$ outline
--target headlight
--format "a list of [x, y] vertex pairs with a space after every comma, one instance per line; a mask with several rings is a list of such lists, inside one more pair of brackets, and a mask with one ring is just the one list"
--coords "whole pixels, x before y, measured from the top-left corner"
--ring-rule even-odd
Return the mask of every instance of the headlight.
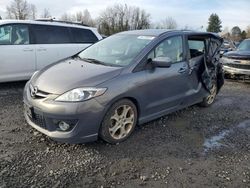
[[108, 88], [76, 88], [61, 95], [55, 99], [55, 101], [66, 102], [78, 102], [87, 100], [101, 95], [104, 94], [107, 89]]

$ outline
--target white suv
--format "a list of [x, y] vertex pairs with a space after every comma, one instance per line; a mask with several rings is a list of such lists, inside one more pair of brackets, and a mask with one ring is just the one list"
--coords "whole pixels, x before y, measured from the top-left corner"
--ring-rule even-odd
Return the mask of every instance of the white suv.
[[22, 21], [18, 20], [0, 20], [0, 82], [24, 80], [28, 80], [34, 72], [50, 64], [78, 53], [88, 46], [103, 38], [98, 32], [97, 29], [74, 23], [66, 23], [53, 20], [48, 20], [32, 21], [26, 20]]

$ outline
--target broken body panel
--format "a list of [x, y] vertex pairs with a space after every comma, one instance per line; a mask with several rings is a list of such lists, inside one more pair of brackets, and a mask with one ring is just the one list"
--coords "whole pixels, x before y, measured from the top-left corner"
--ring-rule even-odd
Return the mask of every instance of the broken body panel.
[[219, 37], [214, 34], [207, 34], [193, 35], [189, 36], [189, 39], [194, 40], [201, 40], [205, 42], [205, 44], [204, 53], [200, 55], [200, 60], [201, 60], [197, 73], [200, 80], [202, 82], [205, 89], [210, 92], [212, 88], [213, 83], [217, 80], [217, 92], [219, 91], [224, 83], [224, 76], [223, 72], [222, 65], [219, 60], [220, 58], [220, 48], [223, 42], [223, 39]]

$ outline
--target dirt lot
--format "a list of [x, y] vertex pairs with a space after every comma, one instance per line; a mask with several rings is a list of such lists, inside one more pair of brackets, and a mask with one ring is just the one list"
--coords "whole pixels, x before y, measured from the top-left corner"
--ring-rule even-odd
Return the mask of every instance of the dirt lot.
[[26, 124], [23, 116], [22, 95], [22, 89], [25, 83], [18, 83], [0, 84], [0, 187], [109, 187], [213, 187], [250, 187], [250, 84], [227, 81], [213, 106], [206, 108], [194, 106], [138, 127], [130, 139], [118, 145], [110, 145], [100, 141], [83, 145], [71, 145], [57, 143], [42, 135]]

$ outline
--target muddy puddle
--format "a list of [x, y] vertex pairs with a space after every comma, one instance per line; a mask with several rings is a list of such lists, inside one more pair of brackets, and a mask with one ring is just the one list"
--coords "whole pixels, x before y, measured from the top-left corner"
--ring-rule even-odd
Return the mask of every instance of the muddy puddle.
[[203, 145], [204, 149], [205, 154], [206, 153], [209, 151], [220, 148], [221, 147], [229, 147], [229, 146], [226, 141], [227, 137], [236, 133], [237, 130], [243, 131], [250, 134], [250, 119], [248, 119], [238, 124], [237, 126], [230, 129], [227, 129], [220, 132], [218, 134], [206, 139], [205, 140]]

